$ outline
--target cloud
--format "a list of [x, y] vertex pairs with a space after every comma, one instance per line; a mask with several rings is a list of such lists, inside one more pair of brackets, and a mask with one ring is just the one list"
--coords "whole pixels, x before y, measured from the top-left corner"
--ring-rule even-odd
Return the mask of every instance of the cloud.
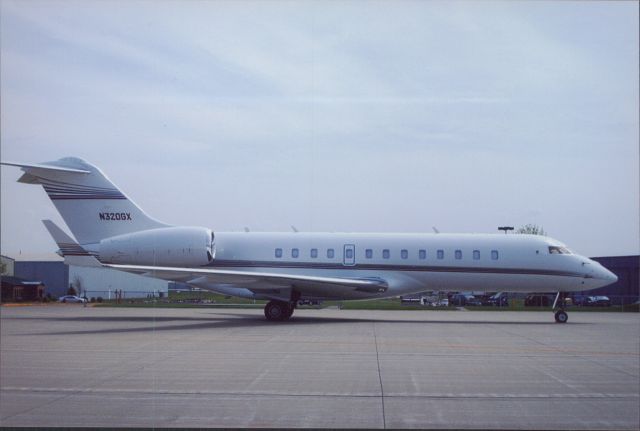
[[[150, 213], [174, 223], [203, 224], [218, 229], [288, 229], [289, 224], [319, 230], [429, 230], [434, 223], [448, 231], [488, 231], [500, 223], [543, 221], [546, 228], [577, 249], [637, 252], [638, 191], [638, 140], [638, 10], [632, 3], [466, 2], [154, 2], [24, 2], [3, 1], [1, 7], [2, 158], [37, 162], [74, 154], [100, 165]], [[21, 226], [18, 208], [3, 205], [3, 244], [17, 244], [30, 225]], [[3, 201], [19, 196], [24, 185], [6, 185], [14, 179], [3, 170]], [[616, 232], [608, 223], [607, 207], [626, 228]], [[51, 205], [34, 193], [27, 201], [41, 211]], [[583, 233], [594, 229], [611, 237], [596, 243]]]

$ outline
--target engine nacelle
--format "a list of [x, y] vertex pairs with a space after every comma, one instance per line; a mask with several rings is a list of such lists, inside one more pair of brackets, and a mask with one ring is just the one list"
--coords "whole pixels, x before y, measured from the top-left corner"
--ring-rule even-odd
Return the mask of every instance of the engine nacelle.
[[99, 246], [99, 257], [101, 262], [119, 264], [185, 267], [196, 267], [206, 265], [214, 259], [215, 253], [213, 232], [209, 229], [198, 227], [168, 227], [148, 230], [116, 236], [101, 240]]

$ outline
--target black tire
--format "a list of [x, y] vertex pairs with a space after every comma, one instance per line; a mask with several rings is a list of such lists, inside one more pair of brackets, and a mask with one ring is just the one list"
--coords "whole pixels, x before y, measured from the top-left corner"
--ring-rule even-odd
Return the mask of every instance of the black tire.
[[560, 310], [555, 313], [555, 319], [556, 323], [566, 323], [568, 320], [568, 315], [565, 311], [561, 310]]
[[285, 302], [281, 301], [271, 301], [265, 306], [264, 313], [266, 318], [270, 321], [280, 321], [287, 320], [290, 316], [289, 304]]
[[64, 298], [62, 302], [65, 303], [68, 301], [65, 299]]
[[292, 316], [294, 312], [296, 307], [296, 303], [294, 302], [290, 303], [288, 305], [287, 319], [288, 319]]

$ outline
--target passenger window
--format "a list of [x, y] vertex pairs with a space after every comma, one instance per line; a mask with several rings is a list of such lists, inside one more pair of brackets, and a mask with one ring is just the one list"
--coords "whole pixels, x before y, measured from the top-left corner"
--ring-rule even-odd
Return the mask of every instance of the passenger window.
[[498, 260], [499, 256], [499, 254], [497, 250], [492, 250], [491, 253], [491, 259], [494, 260]]
[[473, 259], [475, 260], [479, 260], [480, 258], [480, 251], [478, 250], [474, 250], [473, 253]]
[[371, 259], [373, 255], [372, 249], [366, 249], [365, 252], [365, 256], [367, 259]]
[[291, 252], [292, 259], [293, 258], [298, 258], [299, 256], [299, 249], [297, 248], [293, 248]]
[[275, 251], [275, 257], [278, 258], [282, 258], [282, 249], [280, 248], [276, 248]]
[[346, 258], [349, 259], [353, 259], [353, 249], [349, 248], [347, 249], [346, 250]]
[[404, 249], [402, 250], [401, 251], [401, 258], [403, 259], [407, 259], [408, 257], [408, 250]]
[[314, 249], [311, 249], [310, 254], [311, 258], [317, 258], [318, 256], [318, 250], [316, 248], [312, 248]]
[[419, 259], [423, 260], [426, 259], [426, 250], [422, 249], [420, 249], [418, 255], [419, 255]]
[[460, 250], [455, 250], [455, 259], [459, 260], [462, 259], [462, 251]]
[[334, 258], [335, 254], [334, 249], [328, 249], [327, 252], [327, 258], [332, 259]]
[[441, 260], [444, 259], [444, 250], [437, 250], [437, 259]]
[[384, 259], [389, 259], [390, 257], [390, 253], [389, 249], [383, 249], [383, 253], [382, 254]]

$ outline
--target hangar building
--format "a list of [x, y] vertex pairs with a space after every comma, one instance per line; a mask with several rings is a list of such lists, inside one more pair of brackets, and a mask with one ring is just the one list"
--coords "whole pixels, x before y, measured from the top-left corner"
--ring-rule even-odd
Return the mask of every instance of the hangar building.
[[61, 257], [55, 254], [43, 254], [39, 255], [31, 254], [20, 254], [12, 256], [14, 263], [14, 275], [22, 279], [41, 281], [45, 288], [45, 294], [49, 294], [56, 297], [66, 294], [68, 287], [68, 272]]
[[13, 261], [13, 275], [22, 279], [41, 281], [45, 288], [45, 293], [53, 297], [59, 297], [66, 294], [70, 286], [74, 287], [80, 296], [101, 297], [106, 299], [115, 298], [115, 292], [121, 290], [123, 298], [136, 298], [152, 296], [166, 296], [168, 291], [168, 282], [105, 268], [91, 268], [64, 265], [64, 259], [56, 254], [36, 255], [29, 255], [21, 254], [9, 257], [3, 256], [3, 262]]
[[611, 285], [582, 293], [586, 295], [603, 295], [608, 296], [611, 300], [612, 304], [632, 304], [639, 300], [640, 296], [640, 283], [639, 279], [640, 271], [640, 256], [636, 255], [629, 256], [599, 257], [591, 258], [605, 267], [618, 276], [618, 281]]
[[0, 255], [0, 274], [3, 276], [14, 276], [14, 259], [4, 255]]

